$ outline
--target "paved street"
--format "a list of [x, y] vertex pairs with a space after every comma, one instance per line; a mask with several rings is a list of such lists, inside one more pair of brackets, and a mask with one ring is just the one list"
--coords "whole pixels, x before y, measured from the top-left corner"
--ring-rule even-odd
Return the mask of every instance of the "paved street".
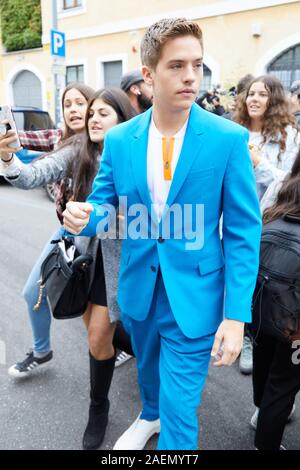
[[[39, 252], [57, 226], [54, 205], [49, 201], [43, 189], [24, 191], [0, 184], [0, 237], [1, 255], [0, 278], [0, 344], [6, 348], [6, 364], [0, 364], [0, 383], [1, 391], [0, 414], [1, 431], [0, 436], [0, 449], [80, 449], [82, 435], [87, 420], [89, 388], [87, 339], [81, 319], [66, 321], [52, 321], [52, 345], [54, 352], [54, 359], [49, 367], [24, 380], [15, 380], [7, 375], [7, 367], [17, 360], [22, 358], [31, 346], [31, 335], [24, 301], [21, 296], [22, 287]], [[200, 418], [200, 440], [199, 445], [201, 449], [253, 449], [253, 433], [248, 423], [253, 411], [251, 378], [241, 375], [236, 366], [221, 370], [211, 367], [207, 384], [203, 397]], [[136, 378], [135, 363], [133, 359], [115, 371], [110, 397], [111, 401], [110, 421], [102, 449], [111, 449], [116, 439], [136, 417], [140, 408]], [[290, 449], [300, 449], [300, 400], [298, 396], [295, 419], [287, 428], [284, 443]], [[155, 438], [148, 445], [148, 449], [155, 448]]]

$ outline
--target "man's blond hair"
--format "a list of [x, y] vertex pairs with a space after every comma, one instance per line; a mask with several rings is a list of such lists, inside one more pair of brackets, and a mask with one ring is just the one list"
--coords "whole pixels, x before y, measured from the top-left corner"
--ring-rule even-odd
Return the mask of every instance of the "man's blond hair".
[[147, 30], [142, 40], [141, 47], [141, 58], [142, 64], [154, 69], [155, 69], [160, 58], [163, 47], [168, 41], [181, 36], [193, 36], [199, 40], [202, 49], [203, 51], [203, 41], [201, 29], [197, 23], [183, 18], [177, 18], [173, 19], [163, 19], [151, 25]]

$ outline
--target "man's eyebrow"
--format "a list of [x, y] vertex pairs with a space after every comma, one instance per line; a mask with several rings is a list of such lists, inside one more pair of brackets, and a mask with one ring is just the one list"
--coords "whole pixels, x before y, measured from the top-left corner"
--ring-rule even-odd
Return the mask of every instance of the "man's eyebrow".
[[[180, 59], [172, 59], [168, 61], [168, 63], [172, 63], [174, 62], [178, 63], [182, 63], [186, 62], [186, 60]], [[199, 58], [193, 60], [193, 62], [196, 62], [203, 61], [203, 57], [199, 57]]]

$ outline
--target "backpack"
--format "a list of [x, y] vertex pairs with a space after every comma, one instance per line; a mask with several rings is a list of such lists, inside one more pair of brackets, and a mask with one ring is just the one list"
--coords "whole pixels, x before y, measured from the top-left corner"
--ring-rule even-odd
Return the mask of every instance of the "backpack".
[[300, 217], [287, 214], [282, 217], [264, 225], [262, 232], [260, 251], [260, 262], [258, 276], [253, 298], [252, 310], [253, 316], [253, 330], [256, 335], [261, 331], [281, 341], [289, 343], [300, 338]]

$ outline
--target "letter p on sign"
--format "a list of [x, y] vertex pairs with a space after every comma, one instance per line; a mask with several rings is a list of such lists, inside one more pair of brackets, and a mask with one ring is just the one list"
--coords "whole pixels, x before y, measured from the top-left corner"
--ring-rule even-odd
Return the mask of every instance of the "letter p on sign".
[[51, 53], [53, 56], [64, 57], [65, 57], [65, 34], [61, 32], [53, 30], [51, 30]]

